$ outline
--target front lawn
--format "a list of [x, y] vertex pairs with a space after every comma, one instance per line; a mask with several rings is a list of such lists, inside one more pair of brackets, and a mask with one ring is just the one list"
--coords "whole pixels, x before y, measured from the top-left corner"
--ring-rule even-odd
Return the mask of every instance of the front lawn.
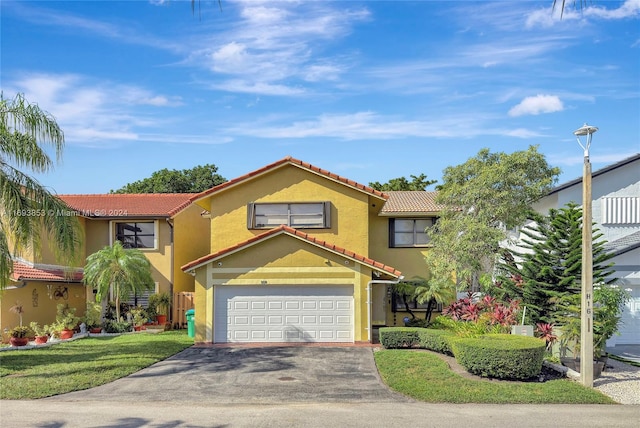
[[50, 347], [18, 351], [0, 351], [0, 399], [35, 399], [90, 388], [108, 383], [133, 373], [171, 356], [192, 345], [194, 341], [183, 330], [151, 334], [132, 334], [116, 336], [86, 338], [59, 344]]
[[583, 404], [615, 404], [613, 400], [596, 390], [587, 388], [575, 382], [565, 379], [543, 382], [514, 382], [466, 379], [450, 370], [447, 364], [439, 356], [426, 352], [412, 350], [390, 349], [375, 352], [375, 360], [381, 377], [388, 386], [397, 391], [418, 400], [435, 403], [481, 403], [504, 404], [558, 404], [562, 403]]

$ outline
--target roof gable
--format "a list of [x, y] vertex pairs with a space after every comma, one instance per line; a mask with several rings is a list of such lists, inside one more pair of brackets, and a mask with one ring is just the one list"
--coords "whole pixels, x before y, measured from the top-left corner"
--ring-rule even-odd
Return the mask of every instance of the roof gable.
[[332, 252], [346, 258], [367, 266], [373, 269], [390, 275], [395, 277], [399, 277], [403, 274], [394, 268], [338, 246], [316, 238], [308, 234], [287, 226], [282, 225], [277, 228], [272, 229], [229, 247], [219, 251], [197, 259], [181, 267], [182, 270], [186, 272], [191, 271], [208, 263], [215, 260], [245, 249], [271, 238], [284, 234]]
[[325, 178], [365, 193], [380, 199], [385, 200], [389, 197], [387, 194], [333, 173], [289, 156], [241, 176], [228, 181], [196, 195], [191, 198], [191, 202], [197, 202], [208, 197], [238, 185], [255, 179], [265, 174], [287, 166], [292, 166], [300, 168]]
[[92, 218], [109, 217], [107, 218], [122, 217], [170, 217], [186, 207], [190, 204], [190, 198], [197, 194], [191, 193], [177, 194], [173, 193], [167, 194], [158, 193], [154, 194], [89, 194], [67, 195], [58, 195], [71, 209], [75, 210], [82, 216]]

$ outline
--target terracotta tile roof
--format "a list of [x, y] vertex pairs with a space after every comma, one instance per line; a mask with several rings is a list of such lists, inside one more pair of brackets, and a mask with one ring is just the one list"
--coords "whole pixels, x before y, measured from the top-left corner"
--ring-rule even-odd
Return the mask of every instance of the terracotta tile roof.
[[387, 194], [333, 173], [289, 156], [258, 169], [228, 181], [205, 191], [192, 197], [190, 201], [195, 201], [233, 186], [237, 184], [281, 167], [288, 164], [300, 167], [330, 179], [341, 183], [356, 189], [383, 199], [387, 199]]
[[52, 267], [54, 266], [43, 267], [19, 261], [13, 261], [13, 271], [11, 277], [12, 281], [35, 280], [50, 281], [73, 282], [81, 282], [83, 278], [83, 273], [77, 270], [66, 274], [62, 267]]
[[287, 226], [282, 226], [272, 229], [229, 247], [219, 251], [197, 259], [181, 267], [182, 271], [187, 271], [213, 260], [243, 249], [253, 244], [281, 234], [286, 234], [306, 241], [314, 245], [319, 246], [370, 267], [378, 271], [384, 272], [396, 277], [400, 277], [402, 273], [394, 268], [338, 246], [316, 238], [308, 234]]
[[422, 191], [387, 191], [389, 197], [380, 212], [380, 215], [402, 214], [403, 213], [407, 214], [412, 213], [418, 214], [423, 213], [436, 213], [441, 211], [445, 207], [435, 203], [435, 198], [438, 192]]
[[173, 215], [190, 204], [190, 198], [197, 194], [192, 193], [176, 194], [91, 194], [69, 195], [58, 195], [65, 203], [85, 217], [119, 217], [154, 216], [167, 217]]

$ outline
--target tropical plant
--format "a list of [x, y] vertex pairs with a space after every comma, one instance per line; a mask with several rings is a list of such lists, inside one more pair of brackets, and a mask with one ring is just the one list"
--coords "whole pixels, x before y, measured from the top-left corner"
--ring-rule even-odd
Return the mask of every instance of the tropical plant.
[[34, 333], [30, 327], [26, 326], [17, 326], [10, 330], [9, 333], [10, 337], [17, 338], [26, 338], [31, 337], [35, 334]]
[[138, 306], [136, 307], [131, 309], [130, 312], [133, 322], [134, 326], [141, 326], [143, 325], [147, 322], [148, 318], [147, 314], [144, 308], [142, 307]]
[[171, 304], [171, 294], [167, 292], [163, 292], [161, 293], [153, 294], [149, 296], [149, 306], [153, 306], [155, 308], [156, 314], [163, 315], [168, 315]]
[[47, 336], [50, 332], [50, 326], [48, 325], [41, 326], [38, 322], [34, 321], [29, 324], [30, 329], [34, 332], [35, 336]]
[[76, 316], [76, 308], [68, 306], [68, 304], [61, 303], [57, 305], [56, 319], [55, 323], [50, 327], [56, 331], [67, 330], [74, 330], [82, 318]]
[[24, 307], [23, 304], [18, 301], [16, 301], [15, 305], [9, 308], [9, 311], [19, 316], [19, 325], [22, 326], [23, 322]]
[[24, 250], [29, 250], [37, 256], [40, 252], [43, 239], [48, 237], [49, 246], [60, 263], [66, 266], [73, 266], [80, 260], [82, 244], [82, 230], [77, 217], [68, 215], [69, 207], [61, 200], [49, 192], [46, 187], [21, 170], [25, 169], [37, 173], [43, 173], [51, 170], [54, 164], [45, 150], [45, 146], [52, 146], [59, 161], [64, 145], [64, 134], [52, 116], [42, 110], [35, 104], [28, 103], [22, 94], [18, 94], [12, 99], [6, 99], [0, 94], [0, 189], [0, 203], [3, 207], [3, 214], [0, 220], [0, 291], [6, 287], [13, 269], [13, 255]]
[[534, 332], [535, 337], [545, 340], [546, 346], [546, 350], [549, 351], [554, 343], [556, 342], [558, 338], [554, 331], [554, 325], [547, 323], [537, 323]]
[[[442, 316], [437, 319], [438, 323], [456, 331], [469, 331], [474, 334], [493, 333], [505, 333], [509, 331], [510, 327], [517, 324], [517, 317], [520, 312], [520, 303], [516, 300], [512, 300], [506, 303], [501, 302], [491, 296], [486, 295], [481, 299], [474, 298], [474, 293], [468, 292], [467, 296], [456, 301], [443, 309]], [[453, 323], [444, 320], [449, 317]], [[476, 326], [464, 325], [469, 324]]]
[[[604, 354], [606, 343], [613, 335], [617, 334], [622, 312], [625, 304], [630, 298], [629, 293], [616, 285], [600, 283], [594, 287], [593, 300], [593, 340], [594, 354], [598, 356]], [[571, 294], [562, 298], [559, 303], [560, 316], [559, 321], [562, 327], [562, 340], [564, 344], [573, 343], [573, 355], [578, 355], [580, 349], [581, 329], [581, 321], [580, 294]]]
[[85, 314], [83, 318], [83, 321], [86, 325], [88, 329], [97, 328], [101, 326], [102, 320], [102, 307], [99, 303], [95, 302], [87, 301]]
[[112, 246], [108, 246], [89, 256], [84, 269], [84, 282], [96, 290], [96, 302], [100, 302], [111, 293], [115, 302], [116, 310], [116, 320], [120, 321], [120, 301], [128, 299], [131, 294], [150, 290], [155, 286], [151, 274], [151, 265], [144, 253], [137, 249], [125, 249], [120, 241], [116, 241]]

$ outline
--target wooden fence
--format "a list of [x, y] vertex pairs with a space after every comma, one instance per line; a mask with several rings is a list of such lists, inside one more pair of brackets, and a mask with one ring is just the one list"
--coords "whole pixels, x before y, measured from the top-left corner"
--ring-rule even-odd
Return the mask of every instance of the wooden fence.
[[174, 293], [173, 299], [172, 320], [174, 328], [186, 328], [187, 324], [185, 314], [186, 311], [190, 309], [194, 309], [194, 301], [195, 293], [191, 292], [181, 292], [177, 293]]

